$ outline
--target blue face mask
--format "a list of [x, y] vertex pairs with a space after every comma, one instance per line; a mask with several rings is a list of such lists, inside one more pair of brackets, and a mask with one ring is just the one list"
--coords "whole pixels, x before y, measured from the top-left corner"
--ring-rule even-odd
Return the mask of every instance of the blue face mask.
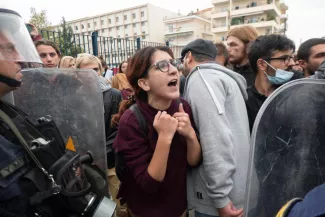
[[293, 77], [294, 73], [292, 72], [287, 71], [280, 69], [276, 69], [265, 61], [267, 64], [268, 65], [275, 70], [275, 76], [269, 76], [264, 70], [264, 72], [268, 79], [271, 84], [276, 85], [281, 85], [288, 82]]

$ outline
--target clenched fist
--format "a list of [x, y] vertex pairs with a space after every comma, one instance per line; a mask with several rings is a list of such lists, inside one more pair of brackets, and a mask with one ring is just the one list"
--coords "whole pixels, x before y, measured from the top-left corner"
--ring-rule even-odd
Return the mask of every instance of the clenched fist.
[[172, 141], [173, 138], [178, 126], [178, 120], [168, 114], [164, 111], [163, 112], [159, 111], [156, 115], [154, 119], [153, 125], [156, 130], [158, 133], [158, 135], [163, 137], [164, 138], [170, 140], [168, 141]]

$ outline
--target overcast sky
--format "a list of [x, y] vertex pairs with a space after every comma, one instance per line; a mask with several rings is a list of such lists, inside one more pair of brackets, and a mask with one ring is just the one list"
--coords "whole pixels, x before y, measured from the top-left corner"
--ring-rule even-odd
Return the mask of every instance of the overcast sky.
[[[0, 0], [0, 6], [7, 6], [17, 11], [23, 17], [25, 21], [29, 21], [30, 12], [29, 8], [34, 7], [38, 11], [43, 9], [47, 10], [48, 17], [52, 24], [58, 24], [63, 16], [69, 21], [70, 20], [103, 13], [147, 3], [149, 3], [177, 12], [179, 11], [183, 14], [188, 14], [190, 11], [198, 9], [202, 10], [208, 7], [212, 7], [211, 0], [146, 0], [74, 0], [4, 0]], [[301, 42], [313, 37], [320, 37], [325, 36], [325, 0], [285, 0], [285, 1], [289, 7], [288, 14], [289, 18], [287, 35], [296, 42], [298, 47]]]

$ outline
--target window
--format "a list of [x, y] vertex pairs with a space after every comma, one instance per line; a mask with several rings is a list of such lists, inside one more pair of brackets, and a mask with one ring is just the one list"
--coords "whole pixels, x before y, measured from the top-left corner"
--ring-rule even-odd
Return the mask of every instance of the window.
[[169, 32], [173, 32], [173, 26], [171, 25], [167, 28], [169, 28]]
[[109, 20], [108, 18], [108, 23], [111, 24], [112, 23], [110, 18]]
[[130, 35], [126, 34], [125, 33], [125, 37], [128, 37]]
[[119, 17], [116, 17], [116, 22], [119, 22]]
[[78, 30], [78, 26], [75, 26], [75, 30]]
[[141, 22], [141, 25], [144, 26], [145, 26], [145, 22]]
[[144, 31], [142, 31], [142, 34], [146, 34], [146, 32]]
[[132, 15], [133, 19], [137, 18], [136, 17], [136, 14], [134, 12]]
[[119, 38], [120, 38], [120, 35], [116, 36]]
[[101, 20], [101, 25], [104, 25], [104, 20]]
[[127, 15], [124, 15], [124, 19], [126, 22], [127, 19]]
[[101, 33], [105, 33], [105, 29], [100, 30], [103, 32]]
[[117, 32], [119, 30], [119, 26], [115, 28], [117, 29]]
[[141, 12], [141, 17], [144, 17], [144, 11]]
[[128, 29], [128, 25], [127, 25], [124, 26], [126, 31]]
[[84, 24], [81, 24], [82, 29], [84, 29]]
[[97, 22], [94, 22], [94, 26], [96, 27], [97, 26]]
[[134, 23], [133, 26], [133, 28], [136, 28], [137, 25]]
[[91, 35], [92, 33], [93, 32], [89, 31], [88, 34]]
[[142, 39], [146, 39], [146, 36], [144, 35], [142, 35]]
[[88, 28], [92, 27], [91, 26], [89, 22], [88, 24]]
[[135, 36], [138, 34], [135, 32], [134, 35]]
[[113, 31], [112, 30], [112, 28], [109, 28], [109, 32]]

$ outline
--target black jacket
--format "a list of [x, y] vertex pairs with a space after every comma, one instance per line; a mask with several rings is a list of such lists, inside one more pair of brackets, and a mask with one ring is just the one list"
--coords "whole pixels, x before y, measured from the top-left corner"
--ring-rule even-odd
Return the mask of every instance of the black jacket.
[[183, 97], [184, 95], [184, 91], [186, 79], [184, 75], [181, 75], [180, 78], [180, 87], [179, 85], [180, 91], [180, 96]]
[[248, 115], [250, 130], [252, 132], [253, 125], [254, 123], [259, 110], [266, 99], [267, 97], [264, 95], [259, 93], [255, 87], [255, 85], [251, 85], [253, 86], [248, 87], [247, 92], [248, 96], [248, 100], [246, 102], [246, 106]]
[[[251, 133], [257, 115], [262, 105], [266, 99], [267, 97], [264, 95], [259, 93], [255, 87], [255, 84], [251, 85], [253, 86], [248, 87], [247, 91], [248, 95], [248, 99], [246, 102], [246, 106], [248, 114], [250, 129]], [[293, 70], [294, 74], [290, 81], [298, 79], [303, 78], [303, 73], [298, 71], [294, 71]], [[255, 83], [255, 82], [256, 81], [252, 82]]]
[[249, 64], [245, 64], [247, 65], [239, 66], [240, 67], [234, 66], [233, 71], [234, 71], [240, 74], [245, 78], [247, 84], [247, 88], [248, 87], [252, 86], [255, 80], [256, 76], [256, 75], [252, 70]]
[[110, 88], [102, 92], [104, 93], [103, 94], [104, 109], [105, 113], [104, 115], [105, 121], [105, 129], [106, 141], [107, 161], [107, 165], [109, 169], [114, 167], [115, 165], [115, 159], [114, 150], [112, 149], [112, 145], [117, 134], [117, 128], [111, 126], [111, 120], [113, 115], [117, 113], [118, 113], [119, 107], [120, 102], [121, 103], [122, 99], [122, 95], [120, 91], [114, 88]]

